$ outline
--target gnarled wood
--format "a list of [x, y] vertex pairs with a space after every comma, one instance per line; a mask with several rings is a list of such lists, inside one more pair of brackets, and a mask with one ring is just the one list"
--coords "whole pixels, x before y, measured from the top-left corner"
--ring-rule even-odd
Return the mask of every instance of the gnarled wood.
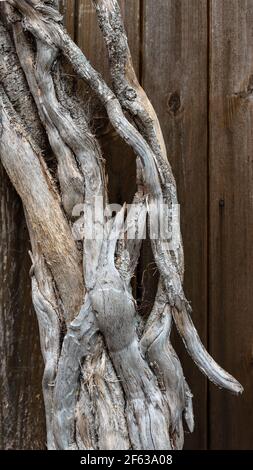
[[[53, 181], [39, 144], [28, 135], [24, 110], [15, 109], [6, 95], [4, 75], [1, 81], [0, 96], [1, 130], [0, 153], [2, 161], [24, 204], [33, 251], [31, 272], [33, 301], [38, 318], [45, 369], [43, 387], [47, 423], [48, 449], [128, 449], [181, 449], [183, 445], [183, 417], [192, 432], [194, 424], [191, 393], [187, 384], [178, 358], [170, 342], [171, 325], [173, 319], [189, 352], [200, 369], [217, 384], [235, 393], [242, 392], [241, 384], [217, 365], [204, 348], [190, 318], [190, 308], [183, 291], [183, 251], [178, 214], [175, 222], [170, 211], [172, 206], [177, 204], [176, 184], [167, 158], [164, 141], [157, 116], [135, 75], [118, 5], [115, 0], [94, 0], [108, 50], [114, 89], [114, 93], [62, 27], [57, 1], [46, 2], [38, 0], [7, 0], [6, 18], [12, 25], [18, 56], [28, 84], [30, 107], [38, 109], [38, 126], [44, 127], [57, 164], [56, 185]], [[104, 163], [99, 145], [91, 130], [88, 118], [78, 102], [78, 112], [74, 111], [76, 100], [63, 88], [60, 71], [53, 79], [54, 69], [61, 53], [105, 109], [117, 134], [135, 151], [137, 166], [137, 191], [125, 222], [126, 205], [114, 216], [105, 211], [108, 199]], [[132, 293], [131, 280], [138, 261], [146, 219], [148, 223], [148, 232], [160, 278], [156, 299], [150, 317], [140, 319]], [[84, 200], [84, 238], [75, 243], [71, 229], [73, 208]], [[166, 237], [155, 229], [162, 227], [165, 217], [168, 233]], [[102, 212], [96, 211], [98, 199], [101, 203]], [[129, 239], [131, 230], [135, 237]]]

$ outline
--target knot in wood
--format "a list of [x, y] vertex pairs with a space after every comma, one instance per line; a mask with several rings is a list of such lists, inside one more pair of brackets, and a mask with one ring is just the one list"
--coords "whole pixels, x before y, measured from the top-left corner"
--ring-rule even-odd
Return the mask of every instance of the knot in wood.
[[136, 99], [137, 95], [136, 91], [132, 88], [130, 87], [126, 87], [123, 91], [122, 93], [124, 98], [130, 101], [134, 101]]
[[172, 93], [171, 93], [168, 99], [168, 107], [170, 112], [175, 115], [178, 113], [181, 107], [181, 103], [180, 94], [176, 91]]

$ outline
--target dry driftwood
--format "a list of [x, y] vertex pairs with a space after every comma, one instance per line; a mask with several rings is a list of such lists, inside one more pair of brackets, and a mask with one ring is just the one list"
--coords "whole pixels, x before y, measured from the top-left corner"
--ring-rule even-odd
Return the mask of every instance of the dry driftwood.
[[[184, 261], [179, 218], [171, 216], [171, 207], [177, 205], [176, 184], [168, 161], [163, 137], [155, 111], [136, 78], [117, 0], [94, 0], [94, 5], [107, 48], [113, 85], [112, 91], [64, 30], [56, 1], [26, 0], [5, 0], [0, 24], [0, 158], [24, 205], [32, 247], [31, 277], [33, 302], [38, 319], [42, 352], [45, 364], [43, 383], [47, 428], [47, 444], [49, 449], [182, 449], [184, 440], [183, 419], [192, 433], [194, 426], [192, 396], [177, 355], [170, 342], [171, 327], [174, 322], [189, 353], [197, 365], [215, 384], [237, 394], [242, 392], [242, 386], [212, 359], [202, 344], [191, 319], [191, 309], [183, 291]], [[99, 145], [90, 128], [84, 105], [64, 86], [58, 62], [63, 56], [105, 108], [111, 123], [119, 135], [135, 151], [137, 170], [136, 193], [125, 222], [126, 206], [110, 218], [105, 209], [108, 200], [104, 164]], [[146, 218], [154, 256], [160, 277], [156, 298], [148, 319], [139, 318], [130, 282], [138, 262]], [[73, 233], [73, 212], [76, 206], [85, 202], [84, 240], [76, 242]], [[168, 238], [154, 236], [155, 227], [163, 224], [166, 220]], [[57, 170], [52, 179], [49, 154]], [[102, 212], [95, 212], [98, 199], [102, 202]]]

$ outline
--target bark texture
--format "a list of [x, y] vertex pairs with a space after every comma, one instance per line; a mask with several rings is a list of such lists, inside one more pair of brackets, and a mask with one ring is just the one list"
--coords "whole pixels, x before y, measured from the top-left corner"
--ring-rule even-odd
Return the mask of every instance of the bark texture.
[[[191, 307], [183, 292], [184, 261], [179, 216], [173, 217], [171, 209], [178, 205], [176, 185], [168, 160], [162, 132], [155, 112], [135, 74], [117, 0], [93, 0], [97, 15], [107, 48], [113, 86], [111, 90], [64, 30], [56, 2], [36, 0], [6, 0], [0, 24], [0, 158], [23, 203], [32, 246], [30, 271], [33, 301], [39, 324], [41, 348], [45, 366], [43, 384], [47, 431], [47, 447], [51, 449], [182, 449], [184, 439], [183, 420], [192, 433], [194, 426], [192, 396], [177, 355], [170, 342], [171, 327], [174, 322], [187, 350], [201, 371], [217, 385], [237, 394], [242, 392], [242, 386], [212, 359], [205, 349], [191, 320]], [[61, 72], [61, 61], [65, 59], [105, 109], [116, 132], [135, 151], [137, 172], [136, 191], [131, 209], [127, 211], [125, 206], [114, 216], [95, 211], [98, 198], [105, 210], [108, 199], [105, 168], [101, 149], [91, 129], [84, 102], [72, 94]], [[160, 277], [156, 298], [149, 318], [139, 316], [133, 295], [131, 281], [138, 263], [146, 219], [153, 253]], [[85, 202], [82, 241], [75, 241], [73, 228], [75, 207]], [[166, 220], [168, 237], [154, 237], [155, 226], [161, 227]], [[136, 236], [129, 238], [129, 231]]]

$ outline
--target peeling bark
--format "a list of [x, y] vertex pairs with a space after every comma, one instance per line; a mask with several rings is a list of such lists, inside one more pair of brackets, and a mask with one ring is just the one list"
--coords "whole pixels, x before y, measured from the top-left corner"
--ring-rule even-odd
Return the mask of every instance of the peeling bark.
[[[0, 60], [0, 154], [1, 160], [23, 202], [32, 246], [32, 261], [31, 276], [33, 301], [39, 324], [42, 353], [45, 365], [43, 388], [47, 427], [47, 447], [51, 449], [182, 449], [184, 440], [183, 419], [192, 433], [194, 426], [192, 397], [178, 357], [170, 342], [171, 327], [174, 322], [190, 355], [198, 366], [214, 383], [235, 393], [242, 393], [242, 386], [215, 362], [204, 348], [190, 317], [191, 310], [183, 291], [184, 262], [182, 241], [178, 215], [175, 222], [171, 215], [171, 207], [177, 204], [176, 185], [168, 159], [159, 121], [151, 104], [136, 78], [117, 0], [93, 0], [108, 51], [113, 87], [112, 91], [63, 28], [57, 6], [59, 2], [34, 0], [5, 0], [4, 23], [0, 23], [0, 46], [3, 53]], [[117, 133], [135, 152], [137, 169], [136, 192], [131, 209], [126, 213], [126, 205], [114, 216], [96, 213], [97, 198], [101, 198], [104, 210], [108, 200], [104, 162], [100, 147], [90, 128], [84, 105], [64, 89], [59, 64], [59, 57], [64, 57], [105, 108], [111, 123]], [[138, 262], [146, 219], [155, 261], [161, 276], [153, 308], [148, 318], [139, 318], [130, 282]], [[75, 242], [72, 230], [74, 207], [85, 201], [84, 240]], [[165, 215], [169, 237], [153, 237], [154, 221], [161, 227]], [[51, 152], [56, 171], [52, 178], [46, 152]], [[15, 73], [5, 65], [10, 58], [16, 64]], [[13, 93], [13, 83], [17, 76], [19, 85], [17, 96]], [[3, 25], [8, 22], [13, 38]], [[135, 237], [129, 238], [130, 231]]]

